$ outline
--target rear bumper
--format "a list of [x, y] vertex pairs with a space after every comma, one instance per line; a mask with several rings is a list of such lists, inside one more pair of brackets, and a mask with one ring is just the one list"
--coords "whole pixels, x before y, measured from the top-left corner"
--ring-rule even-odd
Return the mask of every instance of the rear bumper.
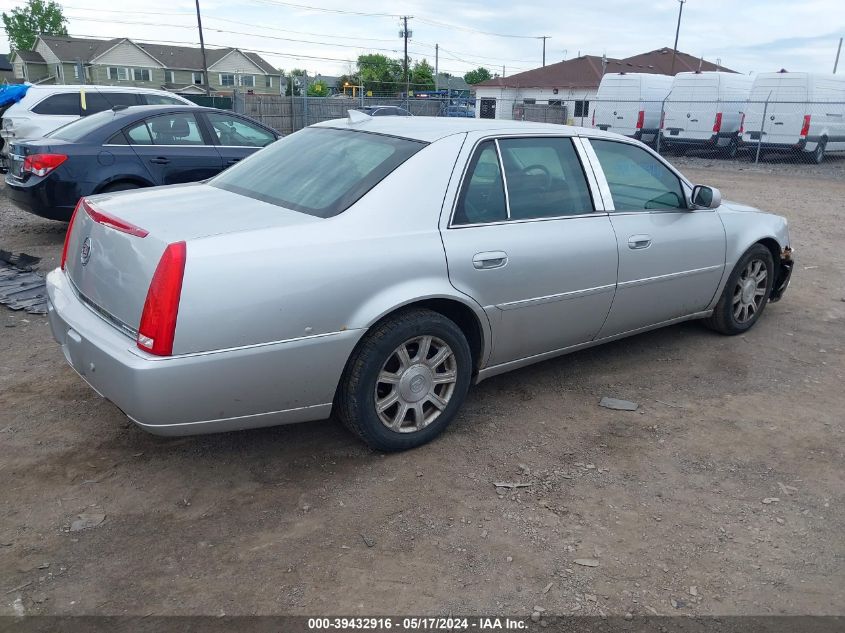
[[63, 272], [57, 269], [47, 275], [48, 317], [53, 336], [59, 343], [68, 363], [98, 394], [111, 401], [143, 430], [160, 435], [188, 435], [236, 430], [327, 418], [330, 413], [335, 390], [346, 361], [361, 335], [359, 329], [263, 345], [163, 358], [147, 355], [136, 348], [134, 341], [111, 326], [79, 300]]
[[36, 180], [32, 178], [26, 181], [19, 180], [10, 174], [6, 172], [5, 181], [7, 195], [14, 205], [27, 212], [49, 219], [61, 221], [69, 221], [78, 198], [75, 191], [68, 191], [67, 183], [62, 183], [58, 185], [51, 180], [51, 175]]

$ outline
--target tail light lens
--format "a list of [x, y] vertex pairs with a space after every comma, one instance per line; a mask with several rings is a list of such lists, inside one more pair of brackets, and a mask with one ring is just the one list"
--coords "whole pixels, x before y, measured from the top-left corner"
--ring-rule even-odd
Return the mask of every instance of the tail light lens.
[[716, 133], [720, 132], [721, 127], [722, 123], [722, 116], [723, 116], [721, 112], [718, 112], [715, 117], [715, 119], [713, 127], [713, 132]]
[[805, 115], [803, 119], [803, 125], [799, 136], [805, 137], [808, 135], [810, 126], [811, 119], [811, 115]]
[[591, 122], [592, 127], [595, 127], [595, 109], [592, 115], [592, 124]]
[[661, 117], [660, 121], [659, 128], [662, 129], [664, 128], [665, 116], [665, 111], [662, 111], [661, 113]]
[[742, 113], [741, 115], [739, 127], [739, 133], [740, 135], [744, 133], [744, 129], [745, 113]]
[[61, 265], [60, 263], [61, 270], [65, 270], [67, 258], [69, 243], [77, 214], [82, 204], [83, 200], [81, 197], [76, 206], [70, 220], [65, 238], [61, 258]]
[[83, 198], [81, 204], [83, 208], [92, 220], [100, 224], [121, 232], [127, 233], [136, 237], [143, 238], [148, 235], [148, 231], [126, 221], [104, 212], [93, 203]]
[[640, 110], [642, 111], [639, 111], [636, 125], [636, 129], [642, 129], [644, 125], [644, 117], [645, 113], [644, 110]]
[[31, 173], [37, 176], [42, 177], [47, 175], [58, 167], [67, 160], [68, 156], [61, 154], [32, 154], [25, 157], [22, 169], [22, 173]]
[[163, 254], [152, 278], [145, 302], [138, 331], [137, 346], [141, 349], [157, 356], [168, 356], [172, 353], [186, 259], [186, 243], [183, 241], [169, 244]]

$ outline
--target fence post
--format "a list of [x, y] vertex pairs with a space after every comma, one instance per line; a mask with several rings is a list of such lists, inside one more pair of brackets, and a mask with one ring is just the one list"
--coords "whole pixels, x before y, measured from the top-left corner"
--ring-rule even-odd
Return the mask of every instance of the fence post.
[[771, 90], [764, 104], [764, 107], [759, 135], [755, 159], [755, 165], [759, 164], [759, 159], [760, 157], [762, 140], [763, 136], [766, 117], [769, 100], [771, 96]]
[[304, 84], [303, 89], [304, 106], [303, 111], [304, 109], [303, 116], [304, 122], [303, 128], [309, 126], [308, 109], [308, 80], [307, 71], [303, 75]]

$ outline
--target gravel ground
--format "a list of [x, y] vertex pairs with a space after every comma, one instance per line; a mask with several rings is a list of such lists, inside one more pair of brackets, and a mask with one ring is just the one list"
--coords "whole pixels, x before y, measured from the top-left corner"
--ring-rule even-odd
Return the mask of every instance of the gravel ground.
[[[787, 215], [799, 260], [790, 290], [747, 335], [725, 339], [692, 322], [577, 353], [485, 381], [472, 390], [463, 413], [444, 436], [417, 451], [394, 455], [371, 453], [334, 421], [193, 438], [158, 439], [134, 428], [114, 406], [98, 397], [67, 367], [42, 318], [0, 310], [0, 614], [281, 614], [471, 613], [530, 614], [537, 605], [554, 614], [845, 614], [845, 474], [843, 470], [845, 301], [842, 161], [815, 167], [734, 168], [708, 159], [678, 158], [692, 179], [720, 187], [725, 197]], [[17, 212], [0, 199], [0, 247], [43, 256], [42, 271], [57, 265], [64, 227]], [[610, 411], [597, 405], [603, 395], [638, 401], [638, 412]], [[512, 490], [494, 487], [494, 481], [528, 484]], [[95, 526], [75, 531], [81, 513]]]

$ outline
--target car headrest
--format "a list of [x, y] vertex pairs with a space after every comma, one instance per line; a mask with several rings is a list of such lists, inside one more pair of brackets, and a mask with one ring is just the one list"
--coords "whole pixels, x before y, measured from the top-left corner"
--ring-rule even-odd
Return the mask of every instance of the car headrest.
[[151, 127], [152, 132], [158, 135], [163, 134], [172, 134], [171, 126], [171, 122], [169, 118], [165, 117], [157, 117], [153, 119], [152, 118]]
[[172, 121], [170, 132], [173, 136], [178, 137], [185, 137], [189, 135], [190, 131], [187, 119], [183, 118], [177, 118]]

